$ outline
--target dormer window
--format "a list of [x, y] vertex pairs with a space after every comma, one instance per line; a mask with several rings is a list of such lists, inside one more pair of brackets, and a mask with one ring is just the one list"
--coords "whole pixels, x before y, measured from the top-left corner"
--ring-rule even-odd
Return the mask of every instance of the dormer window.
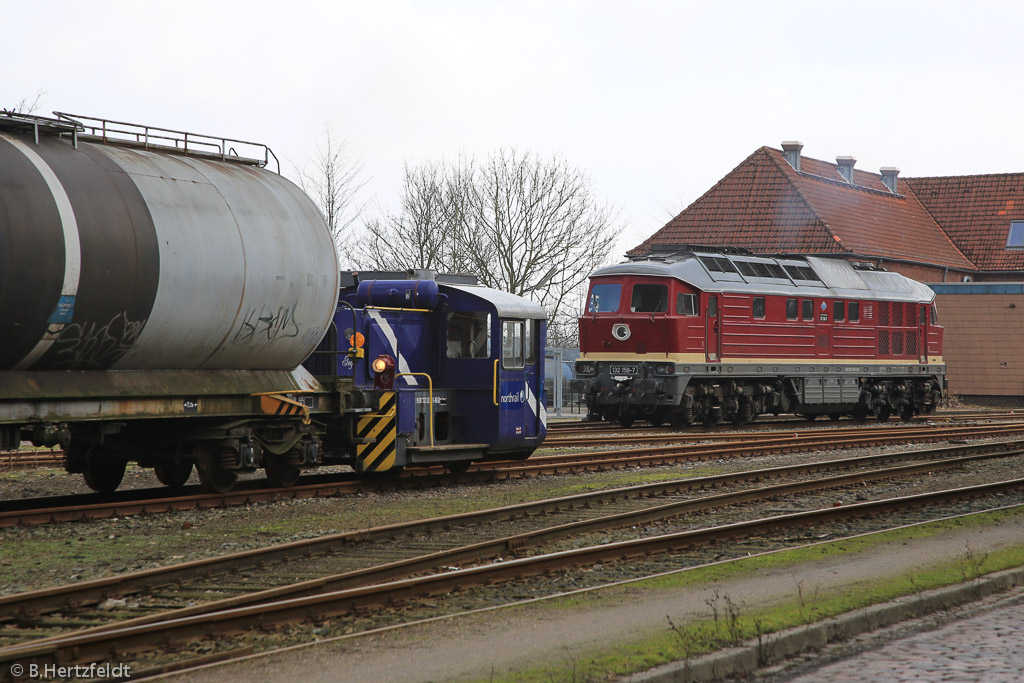
[[1011, 221], [1006, 246], [1008, 248], [1024, 248], [1024, 221]]

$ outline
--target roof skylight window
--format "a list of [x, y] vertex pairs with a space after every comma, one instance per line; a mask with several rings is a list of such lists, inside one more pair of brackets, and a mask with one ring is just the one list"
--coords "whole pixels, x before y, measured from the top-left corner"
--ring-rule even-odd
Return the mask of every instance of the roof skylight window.
[[1024, 248], [1024, 221], [1011, 221], [1006, 246], [1008, 248]]

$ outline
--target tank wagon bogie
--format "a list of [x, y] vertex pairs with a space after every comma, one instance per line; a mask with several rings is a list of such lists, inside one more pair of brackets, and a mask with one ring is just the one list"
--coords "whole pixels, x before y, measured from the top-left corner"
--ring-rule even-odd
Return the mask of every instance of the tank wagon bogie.
[[637, 419], [676, 425], [748, 422], [761, 414], [797, 413], [811, 419], [820, 416], [888, 419], [893, 413], [905, 418], [934, 410], [945, 386], [941, 333], [931, 289], [897, 274], [842, 260], [817, 257], [756, 257], [740, 250], [679, 249], [603, 269], [592, 275], [586, 314], [579, 320], [581, 352], [575, 388], [584, 394], [591, 417], [630, 424]]
[[[0, 448], [17, 448], [21, 441], [64, 448], [66, 470], [83, 474], [90, 488], [109, 492], [118, 486], [130, 461], [152, 469], [163, 484], [181, 487], [195, 468], [207, 490], [227, 491], [239, 474], [263, 469], [273, 485], [292, 486], [302, 470], [325, 465], [349, 465], [362, 470], [397, 471], [406, 464], [433, 462], [460, 468], [474, 459], [529, 454], [544, 437], [542, 366], [505, 361], [499, 341], [508, 329], [529, 330], [532, 356], [543, 350], [543, 310], [521, 299], [483, 288], [448, 289], [429, 278], [373, 290], [339, 303], [340, 275], [333, 242], [318, 209], [298, 187], [264, 167], [273, 154], [263, 145], [83, 117], [46, 118], [0, 113], [0, 248], [11, 266], [0, 274]], [[475, 319], [488, 346], [465, 361], [445, 355], [444, 338], [454, 329], [469, 328]], [[514, 387], [525, 398], [518, 413], [502, 402]], [[417, 294], [413, 300], [379, 300], [410, 286]], [[428, 402], [435, 399], [456, 407], [443, 410]]]

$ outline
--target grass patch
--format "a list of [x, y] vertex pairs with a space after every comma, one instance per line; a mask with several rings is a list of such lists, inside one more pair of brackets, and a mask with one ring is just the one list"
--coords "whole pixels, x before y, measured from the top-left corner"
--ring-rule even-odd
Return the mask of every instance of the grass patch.
[[[667, 613], [663, 630], [641, 640], [617, 644], [598, 653], [574, 653], [567, 650], [561, 661], [492, 676], [492, 681], [579, 681], [600, 680], [641, 671], [670, 662], [683, 661], [755, 638], [759, 642], [763, 661], [771, 654], [772, 634], [785, 629], [817, 622], [840, 614], [931, 589], [970, 581], [990, 573], [1024, 565], [1024, 545], [981, 554], [966, 545], [959, 557], [912, 574], [819, 592], [798, 587], [798, 599], [768, 607], [753, 609], [717, 593], [706, 601], [708, 617], [679, 625]], [[783, 568], [801, 563], [859, 552], [879, 545], [991, 524], [1024, 514], [1024, 510], [1018, 509], [935, 523], [923, 526], [747, 559], [634, 583], [627, 587], [553, 601], [533, 608], [564, 610], [603, 605], [621, 600], [627, 591], [669, 589], [753, 577], [769, 568]]]

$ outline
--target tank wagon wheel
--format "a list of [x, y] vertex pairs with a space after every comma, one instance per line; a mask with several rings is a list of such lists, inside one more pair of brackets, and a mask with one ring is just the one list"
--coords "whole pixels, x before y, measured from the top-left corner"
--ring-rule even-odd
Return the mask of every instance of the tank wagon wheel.
[[288, 488], [295, 485], [301, 474], [301, 469], [289, 461], [296, 457], [302, 457], [296, 448], [283, 455], [279, 455], [267, 452], [264, 457], [264, 470], [268, 480], [273, 487]]
[[119, 458], [97, 458], [89, 457], [86, 462], [83, 472], [84, 479], [89, 488], [99, 493], [108, 494], [116, 490], [123, 478], [126, 468], [126, 461]]
[[842, 417], [842, 413], [830, 413], [829, 416], [830, 420], [838, 422]]
[[818, 414], [810, 413], [812, 414], [807, 414], [800, 416], [803, 417], [806, 421], [811, 422], [815, 421], [818, 416]]
[[190, 460], [176, 459], [169, 461], [156, 463], [154, 467], [154, 472], [158, 480], [163, 484], [172, 488], [182, 488], [186, 484], [192, 473], [193, 465]]
[[892, 409], [890, 405], [886, 404], [880, 406], [877, 413], [877, 419], [880, 421], [887, 421], [890, 417], [892, 413]]
[[868, 409], [866, 405], [862, 404], [858, 404], [852, 411], [852, 416], [854, 420], [858, 422], [863, 422], [867, 420], [868, 414]]
[[197, 472], [203, 489], [212, 493], [227, 493], [233, 488], [237, 480], [237, 473], [221, 466], [222, 459], [234, 463], [236, 456], [233, 448], [224, 448], [217, 454], [209, 444], [200, 443], [195, 446], [194, 455]]
[[912, 404], [909, 404], [905, 407], [904, 407], [900, 414], [901, 420], [906, 421], [911, 421], [913, 417], [914, 413], [914, 408]]

